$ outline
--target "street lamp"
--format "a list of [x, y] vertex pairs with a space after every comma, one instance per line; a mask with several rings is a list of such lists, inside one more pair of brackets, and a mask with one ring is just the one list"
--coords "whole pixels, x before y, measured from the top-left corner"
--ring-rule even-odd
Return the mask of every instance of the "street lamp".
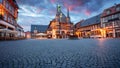
[[7, 33], [7, 29], [5, 27], [4, 31], [5, 35], [4, 33], [4, 40], [6, 40]]
[[113, 20], [112, 24], [113, 34], [113, 38], [115, 38], [116, 37], [115, 32], [115, 22]]

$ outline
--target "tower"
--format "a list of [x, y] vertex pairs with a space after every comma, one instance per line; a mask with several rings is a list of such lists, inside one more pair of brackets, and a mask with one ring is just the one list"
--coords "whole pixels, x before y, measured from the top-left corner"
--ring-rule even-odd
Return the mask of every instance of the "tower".
[[60, 16], [59, 18], [59, 16], [61, 12], [61, 6], [59, 5], [57, 5], [56, 15], [56, 19], [55, 17], [56, 21], [59, 21]]
[[67, 8], [67, 17], [70, 18], [69, 13], [69, 8]]
[[67, 23], [70, 23], [70, 19], [69, 12], [69, 8], [67, 8]]

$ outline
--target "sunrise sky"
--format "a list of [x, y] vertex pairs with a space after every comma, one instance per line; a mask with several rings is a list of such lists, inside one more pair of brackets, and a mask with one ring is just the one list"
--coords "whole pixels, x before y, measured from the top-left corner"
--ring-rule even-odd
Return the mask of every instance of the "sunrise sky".
[[86, 19], [90, 17], [94, 16], [101, 13], [104, 9], [108, 8], [116, 4], [119, 4], [120, 2], [120, 0], [16, 0], [18, 4], [20, 9], [19, 8], [19, 13], [18, 22], [24, 29], [26, 31], [30, 31], [30, 28], [31, 24], [46, 25], [48, 25], [53, 18], [55, 18], [56, 12], [56, 5], [58, 4], [62, 6], [62, 8], [61, 8], [63, 13], [66, 15], [67, 13], [67, 9], [69, 6], [70, 12], [71, 21], [74, 23], [75, 23], [79, 22], [82, 19]]

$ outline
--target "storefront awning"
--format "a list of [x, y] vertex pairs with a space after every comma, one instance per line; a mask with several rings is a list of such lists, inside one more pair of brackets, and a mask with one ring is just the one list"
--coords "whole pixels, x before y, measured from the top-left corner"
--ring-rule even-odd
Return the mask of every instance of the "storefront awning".
[[44, 36], [48, 34], [43, 33], [39, 33], [35, 35], [40, 36]]

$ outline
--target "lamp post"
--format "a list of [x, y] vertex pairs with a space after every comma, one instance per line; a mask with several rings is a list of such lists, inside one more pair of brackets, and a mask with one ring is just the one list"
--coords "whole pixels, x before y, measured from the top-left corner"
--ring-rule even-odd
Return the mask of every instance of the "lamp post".
[[6, 40], [7, 34], [7, 28], [5, 28], [4, 33], [4, 40]]
[[113, 34], [113, 38], [115, 38], [116, 37], [115, 32], [115, 22], [113, 20], [112, 24]]

